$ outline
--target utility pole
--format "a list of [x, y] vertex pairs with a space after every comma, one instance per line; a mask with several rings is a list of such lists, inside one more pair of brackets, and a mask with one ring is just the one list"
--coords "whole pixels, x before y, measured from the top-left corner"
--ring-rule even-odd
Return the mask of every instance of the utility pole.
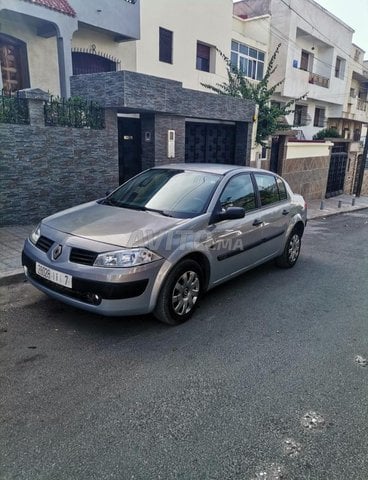
[[362, 157], [362, 161], [360, 167], [359, 172], [357, 172], [358, 178], [358, 182], [356, 196], [360, 197], [361, 193], [362, 185], [363, 184], [364, 172], [367, 160], [368, 152], [368, 128], [367, 131], [365, 140], [365, 144]]

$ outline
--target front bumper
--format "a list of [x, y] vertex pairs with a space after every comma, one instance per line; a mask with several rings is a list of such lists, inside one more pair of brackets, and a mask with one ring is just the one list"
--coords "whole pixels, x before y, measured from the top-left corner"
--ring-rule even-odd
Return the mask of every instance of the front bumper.
[[[153, 308], [152, 297], [153, 290], [157, 284], [156, 279], [162, 265], [161, 261], [148, 265], [143, 268], [127, 269], [105, 269], [98, 267], [88, 267], [81, 265], [74, 265], [68, 262], [53, 263], [48, 255], [37, 248], [27, 239], [21, 257], [27, 279], [37, 288], [50, 296], [70, 305], [92, 312], [108, 316], [119, 316], [143, 314], [151, 312]], [[65, 287], [43, 278], [36, 273], [36, 262], [66, 274], [73, 275], [72, 288]], [[98, 280], [94, 277], [98, 276]]]

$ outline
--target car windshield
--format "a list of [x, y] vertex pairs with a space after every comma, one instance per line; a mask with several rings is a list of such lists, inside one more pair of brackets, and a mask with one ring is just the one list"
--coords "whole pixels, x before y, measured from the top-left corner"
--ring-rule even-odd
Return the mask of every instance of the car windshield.
[[140, 210], [156, 211], [163, 215], [181, 218], [189, 218], [197, 216], [205, 212], [207, 208], [212, 195], [220, 179], [219, 175], [205, 172], [195, 171], [190, 171], [162, 168], [164, 169], [151, 169], [128, 181], [104, 200], [104, 204], [125, 208]]

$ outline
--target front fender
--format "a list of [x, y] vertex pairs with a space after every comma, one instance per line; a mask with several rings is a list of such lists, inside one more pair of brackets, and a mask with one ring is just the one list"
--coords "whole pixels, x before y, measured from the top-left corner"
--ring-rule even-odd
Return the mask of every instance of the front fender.
[[152, 313], [156, 305], [159, 293], [168, 275], [172, 268], [176, 265], [183, 259], [193, 254], [202, 254], [207, 260], [209, 264], [211, 270], [211, 265], [212, 261], [211, 256], [206, 248], [202, 243], [196, 243], [190, 242], [187, 244], [183, 244], [173, 252], [171, 254], [164, 262], [160, 269], [160, 270], [156, 277], [152, 290], [149, 309]]

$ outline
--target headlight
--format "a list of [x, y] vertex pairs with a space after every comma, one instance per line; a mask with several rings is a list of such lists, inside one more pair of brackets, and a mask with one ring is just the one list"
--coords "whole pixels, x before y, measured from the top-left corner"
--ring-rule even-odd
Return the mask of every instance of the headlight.
[[150, 263], [160, 259], [161, 257], [153, 252], [145, 248], [134, 248], [132, 249], [122, 250], [110, 252], [99, 254], [94, 263], [94, 266], [103, 267], [133, 267]]
[[40, 228], [41, 224], [39, 224], [33, 231], [30, 235], [29, 239], [35, 246], [41, 235], [40, 232]]

